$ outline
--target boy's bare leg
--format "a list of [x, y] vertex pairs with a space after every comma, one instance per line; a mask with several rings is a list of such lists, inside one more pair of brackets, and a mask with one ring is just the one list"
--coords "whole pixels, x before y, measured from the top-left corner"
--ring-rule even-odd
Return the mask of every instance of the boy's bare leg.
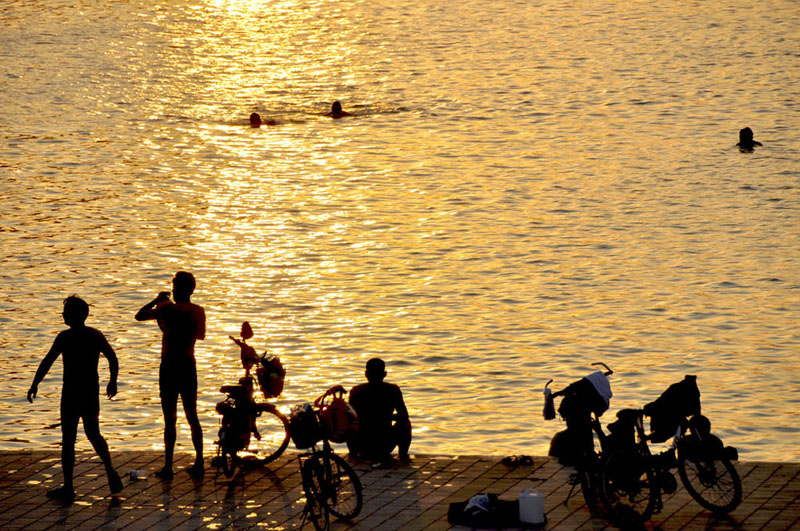
[[100, 458], [104, 465], [108, 479], [110, 489], [113, 494], [119, 493], [123, 487], [122, 482], [118, 474], [113, 468], [107, 443], [100, 433], [98, 417], [88, 415], [83, 418], [84, 430], [95, 451]]
[[412, 438], [411, 422], [403, 423], [398, 423], [393, 426], [394, 435], [398, 450], [398, 457], [401, 459], [408, 459], [408, 453]]
[[162, 408], [165, 426], [164, 431], [165, 453], [165, 463], [163, 469], [155, 474], [162, 479], [171, 479], [173, 476], [173, 460], [176, 437], [177, 407], [177, 396], [174, 400], [162, 398]]
[[184, 393], [182, 397], [183, 406], [187, 420], [190, 426], [192, 441], [196, 454], [195, 463], [187, 470], [190, 474], [196, 477], [200, 477], [204, 474], [202, 429], [197, 412], [196, 394], [192, 393]]
[[74, 491], [73, 480], [74, 460], [75, 452], [74, 448], [77, 434], [77, 426], [79, 417], [66, 412], [62, 409], [61, 418], [62, 444], [61, 457], [64, 482], [63, 486], [46, 492], [48, 496], [62, 500], [64, 503], [71, 504], [74, 500], [75, 495]]

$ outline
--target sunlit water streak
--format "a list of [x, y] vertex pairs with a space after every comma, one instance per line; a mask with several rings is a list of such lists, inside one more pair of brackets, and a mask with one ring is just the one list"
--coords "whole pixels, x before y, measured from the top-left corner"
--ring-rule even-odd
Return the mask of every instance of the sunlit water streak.
[[[197, 349], [201, 376], [200, 409], [209, 445], [216, 436], [218, 387], [239, 377], [238, 352], [226, 337], [248, 319], [256, 331], [255, 345], [281, 355], [289, 371], [282, 407], [311, 399], [333, 383], [360, 383], [366, 359], [377, 354], [388, 360], [391, 381], [402, 384], [413, 419], [416, 452], [542, 455], [560, 423], [541, 420], [541, 388], [550, 377], [558, 388], [585, 374], [596, 360], [615, 368], [613, 409], [641, 405], [687, 373], [698, 374], [705, 409], [718, 433], [746, 459], [797, 460], [798, 293], [799, 63], [796, 3], [675, 3], [448, 2], [216, 1], [171, 3], [6, 2], [0, 8], [3, 43], [0, 47], [0, 230], [3, 264], [0, 274], [0, 345], [4, 354], [0, 448], [55, 446], [58, 441], [58, 366], [31, 407], [24, 396], [39, 361], [61, 327], [60, 300], [76, 292], [93, 304], [89, 323], [103, 330], [119, 353], [122, 367], [119, 399], [102, 404], [102, 429], [115, 450], [160, 447], [162, 429], [156, 379], [160, 341], [157, 326], [135, 323], [132, 315], [182, 268], [192, 270], [200, 281], [195, 300], [207, 308], [209, 336]], [[735, 150], [737, 130], [749, 124], [765, 147], [747, 155]], [[356, 117], [335, 121], [321, 116], [336, 98]], [[251, 111], [279, 122], [256, 130], [246, 126]], [[179, 423], [181, 448], [190, 447], [186, 423]]]

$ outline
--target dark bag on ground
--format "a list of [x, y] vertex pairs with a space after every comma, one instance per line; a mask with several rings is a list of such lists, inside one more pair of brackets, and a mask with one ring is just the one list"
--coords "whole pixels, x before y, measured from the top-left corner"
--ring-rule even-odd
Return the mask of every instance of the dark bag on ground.
[[450, 503], [447, 519], [452, 524], [480, 528], [486, 528], [521, 527], [521, 522], [519, 516], [519, 500], [508, 501], [499, 499], [496, 494], [479, 494], [466, 501]]

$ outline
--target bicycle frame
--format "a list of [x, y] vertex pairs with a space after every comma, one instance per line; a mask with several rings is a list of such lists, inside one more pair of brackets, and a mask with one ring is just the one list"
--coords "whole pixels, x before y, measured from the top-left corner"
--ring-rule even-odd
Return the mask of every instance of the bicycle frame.
[[[306, 493], [307, 502], [304, 519], [309, 517], [317, 530], [328, 529], [330, 514], [348, 520], [354, 518], [360, 511], [363, 503], [362, 486], [355, 471], [339, 456], [334, 453], [326, 432], [322, 428], [320, 440], [313, 443], [308, 451], [298, 455], [298, 463], [300, 468], [303, 486]], [[315, 402], [313, 411], [318, 423], [321, 422], [320, 413], [324, 398], [341, 387], [337, 386], [327, 392]]]
[[[222, 463], [226, 476], [231, 477], [239, 459], [236, 454], [243, 450], [250, 450], [248, 461], [263, 465], [276, 459], [285, 451], [289, 441], [288, 421], [275, 405], [267, 402], [255, 402], [255, 382], [250, 370], [259, 360], [253, 348], [246, 344], [245, 340], [252, 337], [252, 330], [246, 321], [242, 327], [242, 341], [230, 337], [241, 349], [241, 355], [245, 376], [239, 379], [238, 384], [222, 386], [219, 391], [227, 395], [222, 402], [217, 403], [216, 411], [221, 415], [218, 444], [218, 463]], [[277, 437], [262, 438], [264, 423], [268, 424], [268, 431], [272, 433], [274, 428], [278, 428]], [[256, 448], [252, 448], [253, 436], [256, 440]], [[259, 423], [263, 428], [259, 431]]]

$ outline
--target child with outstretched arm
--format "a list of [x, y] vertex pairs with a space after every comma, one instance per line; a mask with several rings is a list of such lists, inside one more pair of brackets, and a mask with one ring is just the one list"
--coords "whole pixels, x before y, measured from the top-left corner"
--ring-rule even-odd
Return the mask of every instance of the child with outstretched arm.
[[74, 294], [63, 301], [63, 320], [70, 328], [59, 333], [39, 366], [27, 395], [28, 401], [32, 403], [38, 392], [38, 386], [60, 354], [63, 360], [63, 382], [60, 411], [62, 436], [62, 465], [64, 480], [64, 486], [48, 491], [47, 495], [69, 505], [74, 501], [73, 474], [75, 450], [78, 422], [82, 419], [85, 433], [105, 467], [111, 494], [119, 493], [123, 487], [121, 479], [112, 466], [108, 445], [99, 430], [99, 385], [98, 366], [100, 353], [106, 358], [109, 364], [110, 378], [106, 391], [109, 398], [113, 397], [117, 392], [118, 361], [114, 351], [100, 330], [84, 325], [90, 309], [88, 304]]

